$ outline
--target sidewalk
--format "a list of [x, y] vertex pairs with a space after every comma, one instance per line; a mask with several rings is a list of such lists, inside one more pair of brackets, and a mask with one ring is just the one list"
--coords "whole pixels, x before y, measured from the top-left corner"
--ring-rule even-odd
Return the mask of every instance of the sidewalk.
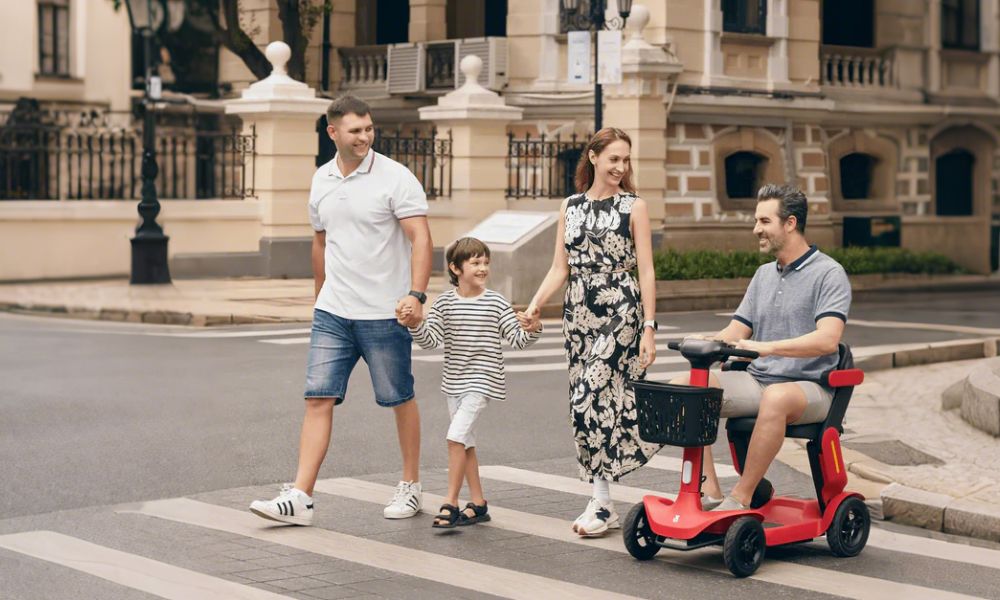
[[[922, 365], [868, 373], [864, 384], [856, 389], [844, 423], [843, 451], [849, 474], [848, 488], [863, 493], [877, 511], [881, 507], [887, 519], [938, 531], [1000, 541], [1000, 440], [975, 428], [963, 420], [957, 409], [943, 411], [941, 395], [945, 390], [965, 377], [973, 367], [986, 359]], [[798, 440], [787, 440], [778, 459], [808, 473], [808, 458]]]

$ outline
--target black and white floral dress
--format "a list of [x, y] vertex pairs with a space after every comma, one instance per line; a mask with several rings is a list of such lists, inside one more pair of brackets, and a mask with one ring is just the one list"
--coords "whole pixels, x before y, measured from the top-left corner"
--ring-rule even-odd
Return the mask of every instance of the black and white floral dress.
[[569, 197], [566, 208], [564, 241], [567, 252], [570, 274], [564, 302], [563, 328], [569, 365], [570, 410], [577, 448], [581, 479], [592, 481], [595, 476], [614, 481], [644, 464], [661, 446], [644, 442], [639, 438], [634, 393], [625, 386], [631, 380], [645, 377], [638, 358], [643, 317], [638, 284], [633, 274], [637, 261], [629, 219], [636, 198], [633, 194], [621, 193], [603, 200], [588, 200], [584, 194]]

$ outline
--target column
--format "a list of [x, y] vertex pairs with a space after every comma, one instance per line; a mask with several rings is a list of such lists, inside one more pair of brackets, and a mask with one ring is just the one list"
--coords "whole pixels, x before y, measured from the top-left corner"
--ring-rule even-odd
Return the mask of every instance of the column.
[[666, 178], [665, 164], [667, 155], [666, 136], [669, 98], [673, 84], [683, 68], [679, 60], [668, 50], [669, 46], [653, 46], [643, 39], [642, 31], [649, 22], [649, 11], [644, 5], [634, 5], [627, 25], [632, 34], [622, 51], [623, 83], [616, 86], [605, 86], [605, 125], [623, 128], [632, 138], [631, 161], [634, 171], [634, 182], [640, 196], [646, 200], [654, 227], [665, 218]]
[[264, 53], [272, 65], [272, 75], [244, 89], [241, 98], [226, 103], [226, 113], [241, 115], [245, 134], [253, 127], [256, 135], [254, 164], [246, 167], [248, 172], [254, 172], [255, 193], [259, 199], [262, 237], [260, 247], [264, 260], [264, 276], [311, 276], [310, 253], [312, 229], [308, 221], [307, 203], [318, 145], [315, 128], [317, 119], [326, 111], [329, 101], [315, 97], [315, 90], [288, 77], [285, 66], [292, 52], [285, 42], [271, 42]]
[[408, 41], [413, 42], [435, 41], [447, 39], [447, 19], [446, 8], [447, 0], [410, 0], [409, 34]]
[[462, 87], [439, 98], [437, 105], [419, 108], [420, 120], [434, 122], [440, 135], [451, 135], [452, 143], [451, 174], [452, 180], [450, 201], [434, 202], [431, 209], [433, 239], [442, 244], [469, 230], [472, 226], [496, 211], [506, 208], [507, 168], [507, 124], [522, 119], [523, 109], [507, 106], [501, 96], [479, 85], [478, 79], [483, 63], [479, 56], [469, 55], [462, 59], [460, 69], [466, 79]]

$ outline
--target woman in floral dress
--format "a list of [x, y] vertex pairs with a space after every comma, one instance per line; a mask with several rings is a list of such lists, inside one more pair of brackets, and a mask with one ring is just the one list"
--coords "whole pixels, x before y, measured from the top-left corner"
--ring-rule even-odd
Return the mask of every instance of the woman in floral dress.
[[[540, 306], [568, 280], [564, 303], [563, 328], [569, 365], [570, 407], [581, 478], [594, 483], [594, 496], [572, 527], [581, 536], [597, 536], [621, 525], [610, 498], [609, 483], [643, 465], [661, 447], [639, 440], [634, 395], [627, 385], [631, 380], [644, 378], [645, 370], [655, 360], [655, 278], [652, 261], [651, 236], [646, 203], [635, 195], [630, 162], [631, 141], [624, 131], [608, 127], [594, 134], [578, 164], [575, 181], [578, 193], [563, 201], [552, 266], [526, 311], [518, 316], [528, 325], [540, 318]], [[638, 283], [633, 275], [638, 267]]]

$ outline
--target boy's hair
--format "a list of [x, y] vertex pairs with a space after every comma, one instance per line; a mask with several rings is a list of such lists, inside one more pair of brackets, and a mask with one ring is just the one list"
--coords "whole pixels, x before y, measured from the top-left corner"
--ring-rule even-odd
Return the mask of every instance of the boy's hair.
[[461, 270], [463, 263], [473, 258], [482, 257], [490, 258], [490, 249], [485, 243], [478, 239], [470, 237], [464, 237], [455, 241], [446, 251], [446, 267], [450, 282], [454, 286], [458, 286], [458, 279], [456, 274], [451, 269], [450, 267], [453, 263], [457, 269]]

